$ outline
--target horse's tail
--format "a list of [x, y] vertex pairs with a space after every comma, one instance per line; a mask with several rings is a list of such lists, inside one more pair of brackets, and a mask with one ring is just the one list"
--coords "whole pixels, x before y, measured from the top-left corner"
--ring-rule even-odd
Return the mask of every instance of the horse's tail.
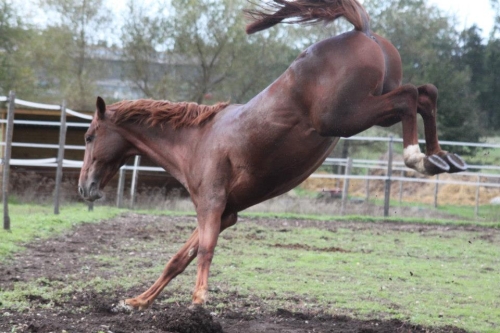
[[273, 2], [254, 10], [247, 10], [246, 12], [254, 21], [245, 27], [248, 35], [271, 27], [281, 22], [286, 19], [293, 19], [285, 23], [308, 23], [331, 22], [342, 16], [354, 25], [355, 29], [365, 33], [369, 33], [369, 17], [362, 5], [356, 0], [297, 0], [293, 1], [285, 0], [273, 0]]

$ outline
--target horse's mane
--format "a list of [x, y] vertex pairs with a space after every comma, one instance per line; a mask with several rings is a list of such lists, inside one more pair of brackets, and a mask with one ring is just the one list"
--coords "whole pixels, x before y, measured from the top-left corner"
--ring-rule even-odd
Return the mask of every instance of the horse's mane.
[[114, 111], [113, 121], [118, 124], [126, 122], [135, 122], [152, 126], [162, 125], [168, 123], [175, 129], [181, 127], [198, 126], [202, 124], [228, 105], [228, 103], [218, 103], [214, 105], [202, 105], [192, 102], [180, 102], [176, 103], [164, 100], [141, 99], [137, 100], [126, 100], [112, 104], [107, 108], [111, 111]]

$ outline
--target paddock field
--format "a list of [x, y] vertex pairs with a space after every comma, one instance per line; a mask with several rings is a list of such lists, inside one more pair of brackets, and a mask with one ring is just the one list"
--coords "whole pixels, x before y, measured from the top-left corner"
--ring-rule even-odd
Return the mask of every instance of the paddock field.
[[25, 249], [8, 254], [0, 262], [0, 332], [285, 332], [289, 333], [324, 332], [500, 332], [500, 229], [490, 225], [440, 223], [350, 221], [279, 218], [269, 214], [265, 217], [243, 215], [236, 226], [224, 232], [220, 237], [211, 271], [211, 297], [205, 311], [188, 310], [195, 278], [195, 264], [191, 266], [167, 287], [149, 310], [130, 313], [114, 312], [113, 307], [119, 300], [142, 292], [157, 278], [167, 260], [181, 245], [196, 225], [194, 216], [158, 215], [124, 212], [113, 218], [94, 223], [77, 224], [61, 233], [36, 239], [24, 245]]

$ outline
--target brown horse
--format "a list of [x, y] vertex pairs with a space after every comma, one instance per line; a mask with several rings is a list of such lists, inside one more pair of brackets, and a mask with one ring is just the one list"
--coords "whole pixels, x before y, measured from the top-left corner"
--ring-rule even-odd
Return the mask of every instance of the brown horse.
[[[250, 11], [256, 21], [247, 28], [249, 33], [268, 28], [286, 19], [295, 18], [297, 22], [332, 20], [343, 16], [355, 26], [354, 30], [319, 42], [306, 49], [274, 83], [244, 105], [227, 105], [203, 106], [193, 103], [172, 103], [165, 101], [140, 100], [120, 102], [107, 107], [101, 98], [97, 98], [97, 111], [85, 136], [86, 150], [79, 182], [79, 192], [85, 200], [92, 201], [101, 197], [101, 190], [131, 155], [145, 155], [155, 161], [182, 183], [189, 192], [196, 209], [198, 226], [182, 248], [173, 256], [156, 282], [145, 293], [124, 302], [131, 308], [142, 309], [148, 307], [168, 283], [185, 269], [192, 260], [197, 257], [197, 278], [192, 300], [193, 304], [203, 304], [207, 298], [209, 269], [220, 232], [236, 223], [238, 212], [258, 203], [286, 192], [301, 183], [325, 160], [341, 137], [352, 136], [375, 125], [389, 126], [401, 120], [403, 127], [404, 159], [407, 166], [427, 175], [465, 170], [466, 165], [459, 157], [441, 150], [436, 133], [436, 112], [437, 90], [433, 85], [420, 86], [402, 85], [402, 66], [398, 52], [390, 42], [369, 30], [368, 16], [357, 0], [301, 0], [295, 1], [275, 0], [276, 11]], [[426, 155], [420, 152], [417, 137], [417, 112], [425, 119]]]

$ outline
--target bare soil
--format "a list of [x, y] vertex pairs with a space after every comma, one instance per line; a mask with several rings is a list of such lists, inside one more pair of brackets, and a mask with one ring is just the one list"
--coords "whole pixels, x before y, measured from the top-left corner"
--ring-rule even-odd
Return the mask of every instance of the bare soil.
[[[466, 332], [456, 327], [424, 327], [397, 320], [372, 320], [366, 321], [344, 316], [332, 316], [320, 311], [312, 313], [293, 312], [287, 309], [273, 308], [267, 305], [265, 300], [254, 297], [243, 297], [237, 294], [226, 295], [216, 301], [232, 305], [216, 315], [210, 312], [210, 307], [190, 309], [187, 298], [185, 304], [170, 303], [166, 305], [158, 302], [146, 311], [125, 313], [115, 311], [114, 305], [124, 294], [135, 295], [143, 291], [142, 285], [130, 290], [119, 290], [100, 292], [92, 290], [74, 291], [67, 301], [47, 306], [52, 301], [36, 295], [27, 296], [31, 307], [22, 311], [3, 308], [0, 299], [0, 332], [21, 332], [102, 332], [125, 333], [130, 332], [229, 333], [246, 332], [251, 333], [272, 332], [295, 333], [318, 332], [354, 332], [365, 333], [388, 332]], [[84, 266], [105, 267], [106, 263], [92, 260], [91, 254], [104, 253], [114, 256], [124, 243], [134, 239], [150, 239], [159, 234], [167, 235], [169, 230], [193, 224], [193, 217], [170, 217], [148, 216], [128, 213], [114, 219], [96, 224], [86, 224], [78, 225], [64, 235], [27, 244], [27, 250], [14, 255], [12, 259], [0, 263], [0, 288], [4, 290], [12, 289], [17, 281], [31, 282], [43, 277], [45, 281], [65, 281], [65, 276], [80, 271]], [[377, 228], [410, 230], [435, 232], [436, 228], [451, 228], [443, 227], [387, 223], [377, 223]], [[332, 228], [332, 224], [318, 221], [292, 220], [286, 222], [291, 226]], [[284, 225], [284, 220], [259, 218], [251, 220], [261, 225], [279, 230]], [[367, 223], [348, 223], [338, 222], [334, 227], [367, 228], [374, 227]], [[137, 266], [129, 269], [143, 269], [146, 264], [138, 262]], [[324, 251], [344, 251], [338, 248], [329, 248]], [[144, 261], [157, 259], [153, 253], [151, 258], [145, 257]], [[103, 278], [113, 279], [113, 271]], [[283, 244], [275, 244], [279, 249]]]

